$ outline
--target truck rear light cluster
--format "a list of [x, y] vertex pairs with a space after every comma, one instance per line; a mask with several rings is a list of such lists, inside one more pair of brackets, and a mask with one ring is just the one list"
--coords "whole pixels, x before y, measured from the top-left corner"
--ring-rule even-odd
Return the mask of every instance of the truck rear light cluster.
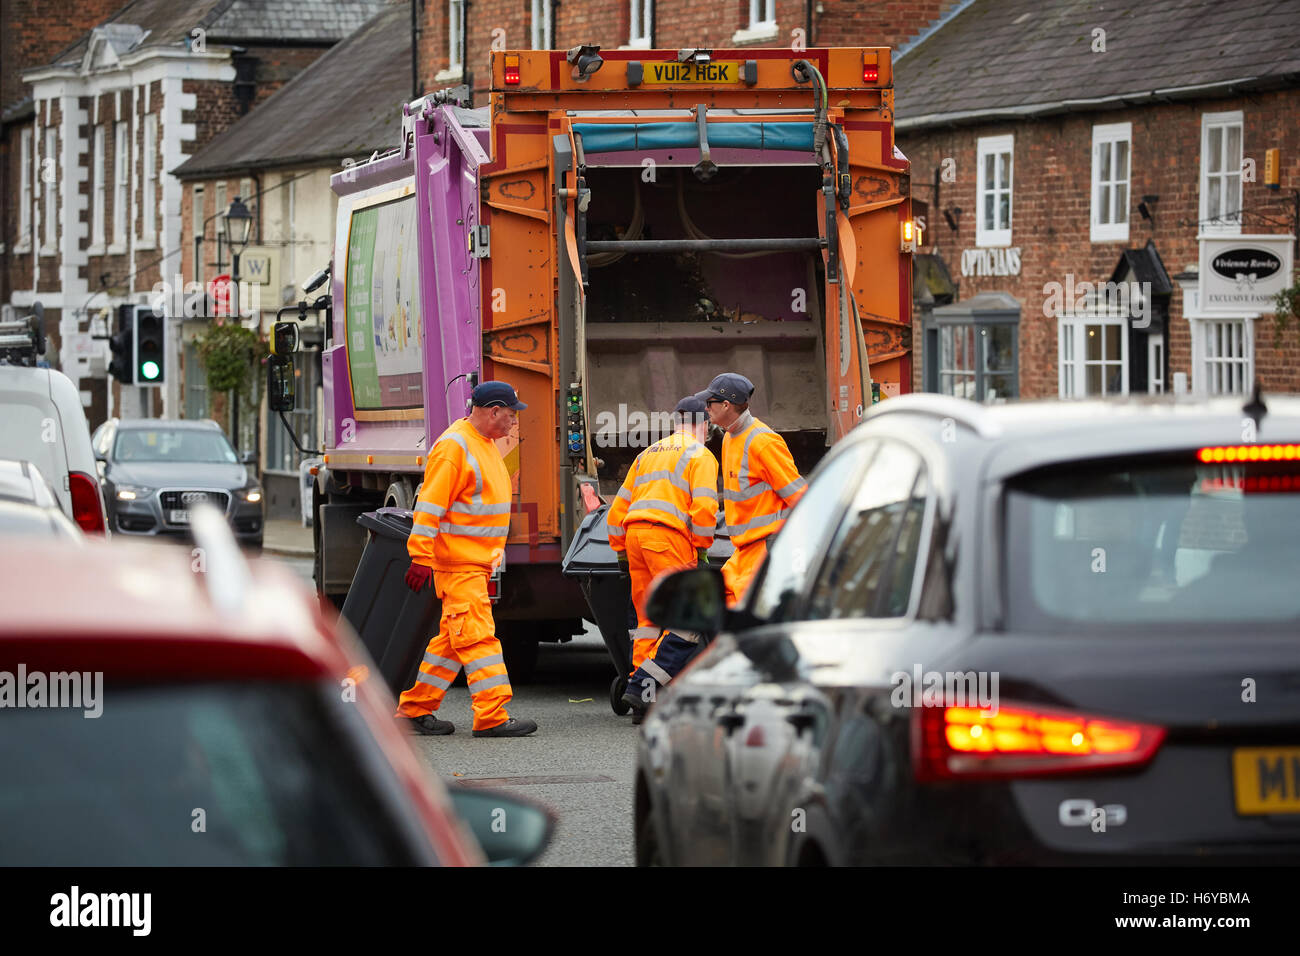
[[920, 781], [1003, 778], [1107, 770], [1144, 764], [1152, 759], [1166, 735], [1162, 727], [1013, 702], [999, 707], [996, 713], [988, 716], [978, 707], [922, 707], [913, 721], [913, 753], [915, 774]]
[[877, 64], [864, 64], [863, 69], [863, 84], [876, 84], [879, 80], [879, 72]]
[[84, 473], [73, 472], [69, 474], [69, 489], [75, 523], [87, 534], [104, 534], [106, 529], [104, 514], [100, 493], [100, 488], [97, 482]]
[[506, 85], [519, 85], [521, 81], [520, 66], [520, 59], [518, 54], [506, 54], [504, 60], [504, 81]]

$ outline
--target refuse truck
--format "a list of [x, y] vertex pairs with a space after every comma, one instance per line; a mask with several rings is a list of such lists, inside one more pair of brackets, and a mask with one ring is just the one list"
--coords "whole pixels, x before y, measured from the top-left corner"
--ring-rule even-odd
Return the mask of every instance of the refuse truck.
[[569, 51], [492, 51], [489, 104], [468, 109], [464, 89], [438, 92], [404, 105], [401, 143], [331, 177], [338, 202], [327, 338], [323, 352], [324, 446], [312, 491], [317, 589], [342, 606], [367, 537], [359, 516], [382, 507], [411, 509], [431, 442], [466, 411], [471, 390], [480, 380], [508, 380], [527, 404], [515, 433], [499, 441], [515, 493], [503, 574], [494, 586], [494, 615], [509, 658], [525, 661], [539, 640], [566, 640], [594, 618], [577, 577], [561, 574], [562, 561], [584, 519], [614, 495], [637, 452], [672, 429], [668, 411], [723, 370], [740, 372], [756, 383], [753, 412], [782, 435], [805, 474], [874, 401], [911, 390], [911, 252], [918, 240], [911, 217], [908, 162], [894, 144], [892, 73], [889, 48], [613, 50], [581, 45]]

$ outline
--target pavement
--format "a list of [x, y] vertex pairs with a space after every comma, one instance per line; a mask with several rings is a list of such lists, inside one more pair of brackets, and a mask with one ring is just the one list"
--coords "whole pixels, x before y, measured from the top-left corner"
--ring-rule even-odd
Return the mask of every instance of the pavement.
[[314, 555], [313, 528], [303, 527], [300, 519], [272, 519], [265, 522], [263, 537], [263, 550], [268, 553], [289, 556], [310, 556]]

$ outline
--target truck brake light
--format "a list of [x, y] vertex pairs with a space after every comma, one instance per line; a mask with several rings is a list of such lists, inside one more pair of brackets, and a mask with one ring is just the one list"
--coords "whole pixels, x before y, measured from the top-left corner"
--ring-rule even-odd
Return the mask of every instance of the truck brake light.
[[879, 72], [877, 64], [864, 64], [863, 69], [863, 84], [876, 84], [879, 80]]
[[504, 82], [508, 85], [519, 85], [521, 81], [520, 68], [520, 59], [518, 54], [506, 54], [504, 60]]

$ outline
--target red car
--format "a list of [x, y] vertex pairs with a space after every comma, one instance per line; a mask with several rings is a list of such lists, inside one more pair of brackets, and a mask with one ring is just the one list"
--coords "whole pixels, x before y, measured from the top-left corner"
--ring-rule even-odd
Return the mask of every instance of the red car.
[[[328, 622], [292, 572], [266, 561], [247, 566], [227, 532], [202, 539], [192, 552], [155, 544], [94, 542], [79, 548], [27, 539], [0, 543], [0, 768], [0, 865], [459, 865], [526, 861], [545, 847], [553, 822], [547, 812], [507, 797], [472, 790], [450, 796], [412, 749], [392, 718], [395, 705], [382, 680], [366, 678], [371, 664], [357, 640]], [[511, 807], [512, 833], [494, 835], [490, 814]]]

